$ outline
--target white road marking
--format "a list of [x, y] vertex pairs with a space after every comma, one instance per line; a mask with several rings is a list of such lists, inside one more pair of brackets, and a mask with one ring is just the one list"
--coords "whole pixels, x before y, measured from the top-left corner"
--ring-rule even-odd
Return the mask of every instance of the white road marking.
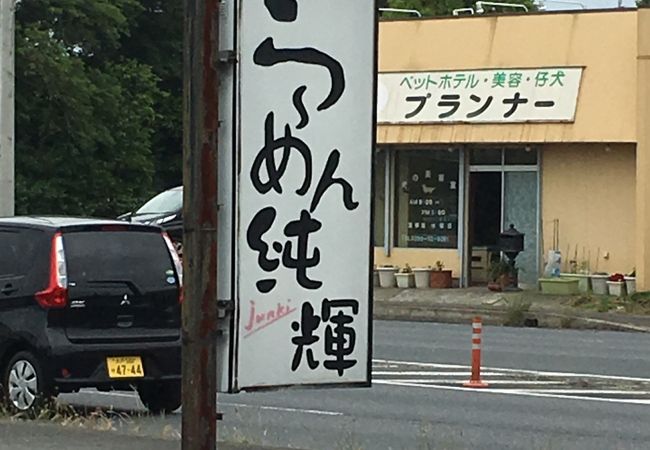
[[[424, 383], [428, 384], [432, 383], [437, 384], [456, 384], [461, 385], [469, 380], [469, 378], [465, 379], [434, 379], [436, 380], [428, 379], [396, 379], [389, 380], [379, 379], [373, 380], [373, 383], [384, 381], [393, 381], [409, 383]], [[566, 382], [561, 380], [557, 381], [547, 381], [525, 380], [490, 380], [482, 379], [491, 385], [501, 384], [508, 385], [551, 385], [566, 384]]]
[[[564, 372], [553, 372], [518, 369], [499, 368], [489, 367], [482, 367], [483, 370], [490, 371], [498, 371], [503, 373], [522, 374], [541, 376], [554, 377], [585, 378], [608, 380], [633, 381], [650, 383], [650, 378], [646, 378], [622, 376], [618, 376], [591, 374]], [[444, 364], [398, 361], [375, 360], [373, 362], [379, 362], [410, 366], [428, 367], [441, 368], [445, 367], [450, 368], [461, 368], [466, 369], [471, 367], [469, 366]]]
[[553, 394], [516, 390], [485, 388], [470, 388], [451, 386], [444, 386], [407, 383], [397, 381], [377, 380], [372, 383], [379, 384], [390, 385], [428, 389], [458, 391], [493, 394], [500, 394], [535, 397], [546, 398], [552, 398], [574, 400], [596, 401], [600, 402], [650, 405], [650, 399], [646, 400], [640, 399], [617, 399], [594, 397]]
[[219, 406], [227, 406], [245, 408], [252, 408], [264, 410], [287, 412], [295, 412], [309, 414], [331, 416], [343, 416], [344, 414], [340, 412], [318, 410], [306, 409], [283, 407], [265, 406], [244, 404], [238, 403], [233, 403], [219, 402]]
[[[471, 375], [471, 370], [465, 371], [459, 371], [455, 372], [443, 371], [373, 371], [374, 376], [394, 375], [405, 376], [467, 376]], [[498, 372], [486, 372], [483, 371], [480, 373], [484, 376], [509, 376], [510, 374]]]
[[526, 389], [526, 392], [530, 392], [537, 393], [535, 392], [547, 393], [562, 394], [566, 393], [585, 394], [613, 395], [632, 395], [639, 396], [650, 395], [650, 391], [642, 391], [620, 390], [603, 390], [573, 389]]

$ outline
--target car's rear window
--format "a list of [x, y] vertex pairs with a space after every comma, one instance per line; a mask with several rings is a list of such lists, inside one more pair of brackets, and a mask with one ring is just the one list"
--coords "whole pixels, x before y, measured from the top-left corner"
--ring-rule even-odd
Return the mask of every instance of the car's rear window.
[[161, 234], [153, 232], [127, 231], [82, 231], [65, 233], [63, 237], [69, 282], [81, 284], [96, 282], [123, 282], [132, 283], [139, 289], [148, 290], [176, 283], [172, 260]]

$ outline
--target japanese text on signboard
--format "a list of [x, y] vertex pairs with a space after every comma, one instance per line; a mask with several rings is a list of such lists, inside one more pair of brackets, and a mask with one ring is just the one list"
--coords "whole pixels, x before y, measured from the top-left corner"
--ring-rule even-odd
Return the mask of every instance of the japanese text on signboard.
[[378, 122], [383, 123], [475, 122], [572, 121], [574, 118], [582, 68], [545, 68], [543, 69], [460, 71], [450, 72], [389, 73], [380, 74], [378, 98]]
[[[337, 261], [336, 245], [349, 239], [340, 232], [341, 224], [348, 224], [349, 230], [368, 240], [358, 248], [367, 250], [370, 239], [369, 214], [371, 145], [359, 156], [350, 152], [354, 130], [342, 128], [336, 117], [347, 114], [353, 92], [361, 85], [358, 70], [349, 69], [350, 56], [335, 47], [320, 45], [299, 32], [310, 20], [320, 22], [329, 8], [318, 2], [264, 1], [266, 16], [256, 22], [272, 24], [265, 31], [259, 27], [245, 36], [253, 45], [250, 74], [257, 72], [266, 84], [275, 88], [260, 90], [259, 96], [244, 96], [242, 111], [252, 110], [242, 118], [242, 168], [240, 216], [243, 233], [240, 242], [241, 263], [251, 261], [257, 269], [241, 273], [239, 285], [242, 308], [240, 358], [247, 365], [251, 352], [243, 353], [243, 346], [255, 346], [257, 351], [270, 341], [276, 344], [257, 358], [267, 358], [272, 348], [282, 354], [278, 373], [264, 379], [248, 371], [240, 378], [242, 385], [290, 384], [306, 382], [325, 382], [324, 377], [310, 376], [309, 373], [328, 373], [335, 379], [359, 381], [358, 374], [348, 379], [347, 372], [360, 364], [365, 374], [365, 350], [359, 351], [357, 343], [366, 344], [368, 290], [362, 285], [346, 289], [345, 275], [335, 272], [345, 270]], [[368, 104], [359, 107], [366, 110], [361, 116], [363, 138], [370, 145], [372, 129], [371, 95], [366, 95]], [[366, 250], [353, 263], [369, 271]], [[354, 175], [356, 164], [366, 160], [368, 167]], [[372, 12], [371, 3], [353, 8], [361, 12]], [[250, 24], [260, 11], [250, 9]], [[354, 255], [354, 244], [346, 249]], [[241, 90], [251, 95], [255, 89]]]

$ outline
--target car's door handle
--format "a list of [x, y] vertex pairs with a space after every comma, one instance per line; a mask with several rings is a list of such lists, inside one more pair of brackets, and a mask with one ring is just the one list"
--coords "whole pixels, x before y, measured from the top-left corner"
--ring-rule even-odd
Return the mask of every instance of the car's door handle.
[[6, 284], [0, 291], [1, 293], [7, 295], [11, 294], [17, 291], [18, 289], [12, 285], [10, 284]]

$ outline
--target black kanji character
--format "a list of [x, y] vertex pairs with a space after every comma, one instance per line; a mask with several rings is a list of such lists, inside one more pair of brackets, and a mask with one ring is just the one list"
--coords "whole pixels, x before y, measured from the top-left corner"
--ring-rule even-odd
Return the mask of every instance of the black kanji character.
[[343, 202], [346, 209], [350, 211], [355, 210], [359, 205], [359, 203], [353, 200], [353, 188], [344, 178], [333, 178], [335, 172], [338, 167], [340, 158], [340, 152], [335, 149], [330, 154], [324, 170], [316, 189], [311, 203], [310, 210], [313, 213], [319, 204], [322, 197], [329, 188], [335, 184], [341, 185], [343, 192]]
[[419, 102], [415, 109], [411, 112], [406, 114], [404, 118], [408, 119], [413, 117], [420, 113], [424, 107], [427, 101], [431, 97], [430, 93], [425, 96], [410, 96], [406, 97], [406, 102]]
[[310, 234], [319, 230], [322, 226], [321, 222], [313, 219], [308, 211], [302, 210], [299, 220], [290, 222], [285, 227], [284, 232], [287, 237], [298, 237], [295, 259], [292, 255], [292, 242], [288, 241], [285, 245], [282, 260], [283, 265], [288, 268], [296, 269], [296, 278], [298, 283], [305, 289], [319, 289], [323, 282], [309, 279], [307, 275], [307, 269], [317, 266], [320, 261], [320, 251], [318, 247], [315, 248], [311, 257], [308, 257], [308, 244]]
[[[281, 179], [286, 171], [292, 149], [298, 150], [303, 158], [305, 167], [305, 176], [302, 186], [295, 192], [299, 195], [305, 195], [308, 191], [311, 184], [312, 176], [312, 158], [310, 148], [301, 140], [293, 136], [289, 125], [285, 126], [284, 136], [276, 139], [274, 135], [274, 115], [271, 111], [267, 116], [265, 123], [265, 144], [256, 157], [252, 165], [250, 174], [253, 185], [258, 192], [262, 194], [266, 194], [272, 189], [278, 193], [282, 193]], [[282, 148], [282, 156], [278, 165], [275, 156], [275, 152]], [[266, 170], [267, 181], [262, 181], [261, 177], [262, 167], [263, 163]]]
[[270, 13], [274, 20], [281, 22], [294, 22], [297, 18], [297, 0], [265, 0], [265, 6]]
[[317, 108], [318, 112], [327, 109], [334, 105], [339, 100], [343, 93], [345, 88], [345, 77], [343, 68], [337, 60], [319, 50], [313, 48], [279, 49], [275, 49], [273, 38], [269, 37], [260, 44], [255, 51], [253, 57], [255, 64], [266, 67], [270, 67], [281, 63], [292, 62], [322, 66], [328, 70], [331, 78], [331, 87], [330, 92], [326, 98]]
[[460, 95], [456, 94], [445, 94], [441, 96], [441, 100], [438, 104], [439, 107], [451, 107], [451, 110], [439, 114], [439, 118], [446, 118], [451, 116], [459, 109], [460, 105]]
[[[471, 112], [467, 114], [467, 118], [473, 118], [478, 116], [487, 110], [491, 103], [494, 97], [490, 96], [489, 96], [486, 101], [478, 110]], [[470, 99], [477, 103], [481, 102], [481, 98], [473, 94], [470, 97]]]
[[[304, 303], [302, 307], [300, 323], [296, 321], [292, 322], [291, 328], [296, 332], [301, 331], [301, 334], [292, 338], [292, 342], [297, 346], [293, 359], [291, 369], [295, 372], [299, 367], [301, 362], [303, 351], [318, 341], [320, 338], [314, 335], [320, 324], [321, 320], [318, 316], [314, 314], [314, 309], [310, 303]], [[315, 370], [318, 367], [319, 363], [315, 358], [311, 347], [305, 350], [308, 365], [311, 370]]]
[[528, 103], [529, 100], [526, 98], [522, 98], [520, 92], [516, 92], [513, 98], [509, 99], [504, 99], [502, 104], [508, 104], [512, 105], [509, 111], [504, 114], [504, 118], [507, 118], [513, 115], [518, 108], [519, 105]]
[[[271, 227], [277, 215], [276, 210], [272, 207], [266, 207], [259, 211], [254, 217], [249, 225], [247, 232], [247, 242], [249, 247], [258, 253], [258, 264], [260, 268], [266, 272], [271, 272], [275, 270], [279, 267], [279, 259], [270, 259], [267, 257], [269, 249], [268, 244], [261, 238]], [[275, 279], [267, 279], [256, 282], [257, 289], [262, 293], [268, 293], [274, 288], [277, 282]]]
[[[347, 308], [351, 308], [354, 315], [357, 315], [359, 310], [359, 302], [356, 300], [331, 300], [325, 299], [322, 304], [322, 319], [323, 323], [329, 322], [335, 326], [328, 325], [325, 331], [325, 354], [336, 358], [324, 361], [324, 367], [330, 370], [336, 370], [339, 376], [343, 376], [344, 371], [356, 365], [357, 359], [345, 359], [354, 352], [356, 341], [356, 330], [348, 325], [354, 321], [354, 318], [340, 309]], [[332, 309], [339, 309], [338, 313], [332, 315]]]

